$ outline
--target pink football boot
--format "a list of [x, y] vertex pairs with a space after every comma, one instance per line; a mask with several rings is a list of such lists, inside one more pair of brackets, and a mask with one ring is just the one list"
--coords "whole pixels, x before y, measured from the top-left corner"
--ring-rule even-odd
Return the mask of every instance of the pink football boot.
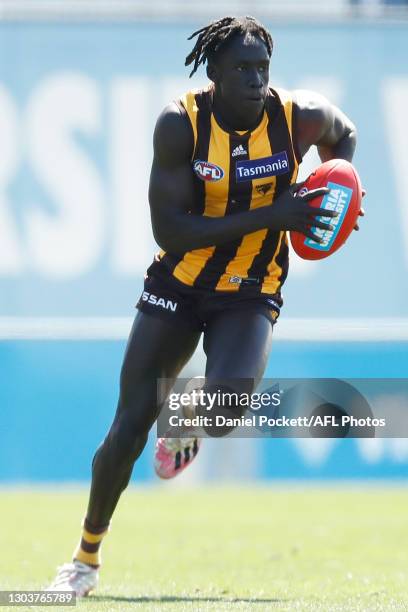
[[[163, 479], [169, 479], [174, 477], [183, 471], [193, 461], [197, 454], [201, 444], [202, 439], [194, 435], [194, 429], [191, 429], [191, 436], [182, 438], [178, 437], [162, 437], [157, 440], [155, 449], [154, 464], [155, 471], [158, 476]], [[205, 382], [205, 378], [200, 376], [196, 376], [189, 381], [184, 390], [185, 393], [190, 393], [194, 390], [202, 388]], [[188, 415], [192, 418], [193, 414]]]
[[169, 479], [174, 477], [183, 471], [193, 460], [197, 454], [201, 444], [201, 439], [196, 437], [186, 438], [158, 438], [156, 444], [154, 462], [155, 473], [162, 479]]

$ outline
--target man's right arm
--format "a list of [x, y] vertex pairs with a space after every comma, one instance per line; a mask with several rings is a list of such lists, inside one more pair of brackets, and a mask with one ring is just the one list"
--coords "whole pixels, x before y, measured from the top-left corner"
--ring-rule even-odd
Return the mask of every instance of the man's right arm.
[[149, 196], [153, 231], [156, 241], [164, 250], [174, 253], [179, 253], [210, 246], [216, 246], [240, 238], [246, 234], [266, 228], [276, 230], [296, 230], [313, 237], [309, 225], [327, 228], [327, 224], [322, 223], [314, 218], [322, 212], [308, 205], [306, 200], [327, 192], [327, 190], [318, 190], [308, 193], [306, 197], [294, 197], [292, 190], [287, 190], [270, 206], [266, 205], [253, 210], [221, 217], [209, 217], [194, 213], [192, 206], [194, 199], [194, 180], [191, 164], [194, 144], [192, 130], [187, 119], [174, 103], [164, 109], [157, 122], [154, 135], [154, 156], [150, 179]]

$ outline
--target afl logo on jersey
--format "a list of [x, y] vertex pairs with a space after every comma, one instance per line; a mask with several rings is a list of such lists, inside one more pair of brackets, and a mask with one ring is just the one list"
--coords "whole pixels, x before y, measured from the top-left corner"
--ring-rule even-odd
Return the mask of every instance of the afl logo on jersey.
[[197, 176], [204, 181], [218, 181], [222, 179], [224, 175], [224, 172], [222, 168], [218, 166], [207, 161], [195, 160], [193, 166], [194, 171]]

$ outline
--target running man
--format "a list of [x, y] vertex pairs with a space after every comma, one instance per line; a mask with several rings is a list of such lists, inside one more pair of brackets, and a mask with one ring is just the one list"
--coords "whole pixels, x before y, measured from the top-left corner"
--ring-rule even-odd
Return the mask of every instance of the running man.
[[[294, 185], [302, 158], [312, 145], [316, 145], [322, 162], [334, 158], [352, 159], [356, 143], [356, 131], [352, 121], [320, 95], [307, 91], [290, 92], [269, 88], [269, 65], [273, 47], [271, 35], [254, 17], [224, 17], [195, 32], [196, 43], [185, 63], [194, 65], [190, 76], [205, 63], [210, 85], [201, 91], [189, 91], [179, 100], [168, 105], [158, 119], [154, 134], [154, 153], [149, 194], [153, 232], [161, 250], [147, 272], [144, 289], [126, 349], [120, 380], [120, 395], [114, 420], [92, 463], [92, 484], [81, 537], [71, 562], [61, 566], [49, 590], [71, 589], [83, 597], [96, 587], [101, 560], [100, 548], [122, 491], [128, 486], [134, 464], [144, 449], [149, 432], [158, 415], [157, 379], [167, 378], [170, 386], [196, 349], [202, 333], [207, 360], [205, 391], [219, 390], [218, 380], [244, 380], [242, 392], [251, 392], [262, 377], [271, 348], [272, 330], [282, 306], [281, 289], [288, 272], [288, 245], [286, 231], [295, 230], [313, 238], [313, 228], [330, 229], [331, 211], [324, 211], [327, 222], [315, 219], [323, 210], [309, 206], [308, 201], [329, 191], [322, 188], [296, 198]], [[180, 472], [198, 452], [198, 439], [159, 439], [154, 464], [159, 475], [168, 478]]]

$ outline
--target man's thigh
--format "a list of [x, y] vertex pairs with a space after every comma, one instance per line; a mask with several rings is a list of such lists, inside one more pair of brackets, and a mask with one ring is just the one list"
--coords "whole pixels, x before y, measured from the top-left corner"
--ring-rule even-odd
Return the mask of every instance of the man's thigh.
[[206, 374], [207, 383], [213, 380], [236, 379], [253, 379], [253, 388], [257, 385], [263, 375], [271, 348], [272, 338], [272, 322], [263, 314], [257, 310], [236, 310], [229, 310], [218, 314], [211, 319], [204, 333], [204, 349], [207, 356]]
[[147, 371], [154, 371], [158, 370], [164, 375], [172, 376], [174, 372], [180, 370], [191, 356], [197, 346], [201, 332], [191, 329], [186, 325], [181, 324], [177, 321], [173, 322], [148, 314], [139, 311], [136, 316], [129, 337], [124, 358], [124, 365], [130, 369], [142, 369]]
[[178, 374], [191, 357], [198, 343], [201, 333], [188, 328], [188, 326], [177, 324], [139, 311], [133, 324], [126, 349], [121, 374], [120, 409], [147, 406], [153, 408], [152, 403], [157, 409], [157, 392], [159, 379], [169, 379], [169, 384]]

